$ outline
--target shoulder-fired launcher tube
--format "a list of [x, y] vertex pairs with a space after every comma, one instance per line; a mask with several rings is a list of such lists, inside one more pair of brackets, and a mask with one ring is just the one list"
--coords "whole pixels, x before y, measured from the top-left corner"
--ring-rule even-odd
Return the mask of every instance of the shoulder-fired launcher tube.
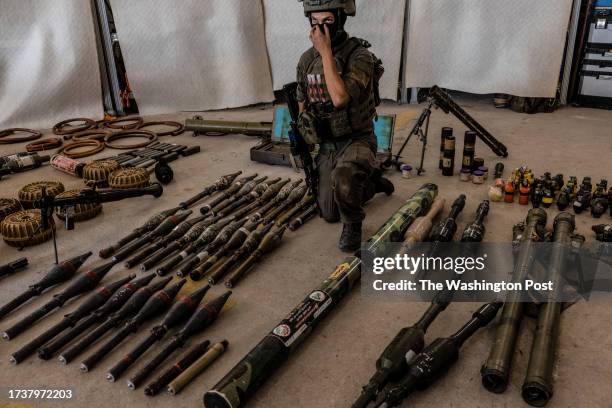
[[[546, 405], [553, 395], [553, 374], [562, 306], [554, 293], [550, 301], [541, 305], [539, 311], [538, 320], [535, 331], [528, 366], [522, 388], [523, 399], [532, 406], [541, 407]], [[564, 267], [567, 263], [566, 256], [570, 250], [572, 235], [575, 229], [575, 219], [572, 214], [564, 212], [557, 215], [554, 224], [553, 240], [555, 244], [552, 249], [549, 265], [550, 272], [548, 278], [553, 282], [553, 286], [558, 291], [562, 290], [563, 283]]]
[[[215, 386], [203, 396], [204, 406], [208, 408], [234, 408], [243, 407], [247, 402], [280, 365], [289, 358], [310, 334], [318, 323], [325, 319], [331, 310], [349, 293], [361, 276], [361, 259], [357, 256], [351, 256], [346, 258], [326, 280], [314, 290], [252, 350]], [[401, 242], [407, 229], [417, 217], [426, 213], [437, 195], [438, 189], [435, 184], [426, 184], [413, 195], [365, 244], [365, 249], [375, 256], [383, 254], [389, 242]], [[307, 319], [302, 318], [309, 315]]]
[[[516, 342], [524, 310], [524, 304], [516, 300], [516, 293], [511, 292], [506, 300], [501, 311], [500, 322], [496, 328], [495, 339], [491, 348], [488, 358], [481, 369], [482, 383], [485, 388], [491, 392], [500, 393], [504, 391], [508, 384], [512, 359], [514, 355]], [[535, 249], [534, 240], [543, 239], [547, 218], [546, 212], [539, 208], [529, 210], [525, 224], [525, 230], [522, 236], [518, 254], [513, 273], [513, 278], [518, 282], [522, 282], [531, 268], [535, 258], [534, 253]]]

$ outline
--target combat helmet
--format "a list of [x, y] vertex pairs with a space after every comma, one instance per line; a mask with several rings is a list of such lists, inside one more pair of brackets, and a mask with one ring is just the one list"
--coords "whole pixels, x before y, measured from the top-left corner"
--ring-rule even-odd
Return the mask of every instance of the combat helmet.
[[313, 12], [334, 10], [337, 9], [341, 9], [345, 15], [350, 16], [356, 16], [356, 9], [355, 0], [297, 0], [304, 3], [304, 12], [307, 17]]

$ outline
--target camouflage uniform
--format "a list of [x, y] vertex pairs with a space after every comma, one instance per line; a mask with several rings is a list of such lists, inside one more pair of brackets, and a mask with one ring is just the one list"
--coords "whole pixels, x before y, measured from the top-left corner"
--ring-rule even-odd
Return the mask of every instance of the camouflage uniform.
[[329, 222], [336, 222], [340, 220], [345, 224], [359, 223], [366, 217], [362, 206], [375, 195], [374, 175], [380, 172], [376, 158], [377, 144], [372, 122], [376, 114], [374, 101], [373, 80], [375, 65], [375, 57], [365, 48], [360, 40], [348, 38], [333, 48], [337, 68], [343, 79], [350, 98], [348, 106], [342, 110], [334, 109], [325, 81], [321, 56], [313, 47], [303, 54], [297, 68], [298, 89], [297, 94], [298, 101], [305, 103], [307, 111], [312, 113], [319, 121], [317, 132], [319, 139], [319, 153], [316, 160], [319, 179], [318, 192], [318, 201], [322, 217]]

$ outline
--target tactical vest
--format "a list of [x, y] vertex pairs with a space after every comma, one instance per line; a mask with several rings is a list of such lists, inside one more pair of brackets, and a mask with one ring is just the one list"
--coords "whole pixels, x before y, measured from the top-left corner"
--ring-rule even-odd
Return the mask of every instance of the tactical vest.
[[[380, 68], [375, 67], [372, 77], [369, 82], [365, 92], [361, 92], [358, 100], [351, 100], [345, 108], [339, 109], [334, 107], [324, 82], [324, 72], [322, 58], [313, 49], [308, 54], [308, 58], [305, 62], [306, 76], [304, 87], [307, 91], [308, 103], [308, 111], [317, 121], [317, 131], [320, 141], [311, 140], [315, 143], [331, 139], [336, 140], [347, 139], [356, 134], [365, 134], [373, 132], [373, 120], [376, 115], [377, 98], [375, 94], [375, 83], [380, 78], [376, 70], [382, 70], [382, 63], [371, 53], [375, 66], [380, 65]], [[351, 37], [338, 50], [334, 50], [334, 56], [338, 72], [344, 76], [348, 68], [351, 55], [360, 48], [367, 48], [371, 46], [367, 41]]]

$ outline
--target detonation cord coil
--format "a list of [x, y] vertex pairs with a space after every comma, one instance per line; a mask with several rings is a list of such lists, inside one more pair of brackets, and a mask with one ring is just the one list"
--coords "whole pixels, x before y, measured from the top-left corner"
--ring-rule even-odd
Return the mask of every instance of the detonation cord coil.
[[[142, 148], [147, 146], [153, 142], [157, 141], [158, 135], [155, 133], [150, 131], [142, 130], [125, 130], [106, 137], [105, 140], [106, 145], [110, 148], [122, 150], [130, 150]], [[116, 141], [127, 138], [134, 138], [132, 137], [145, 138], [148, 140], [146, 142], [124, 145], [113, 143]]]
[[156, 126], [165, 126], [174, 127], [175, 129], [167, 131], [161, 132], [155, 132], [159, 136], [177, 136], [184, 133], [184, 124], [178, 122], [172, 121], [150, 121], [152, 122], [147, 122], [140, 125], [138, 127], [139, 130], [149, 127]]
[[107, 128], [118, 130], [138, 129], [138, 127], [142, 125], [144, 121], [142, 117], [128, 117], [130, 118], [125, 118], [110, 120], [102, 122], [102, 127]]
[[[91, 139], [86, 139], [74, 142], [73, 142], [64, 146], [58, 153], [72, 159], [77, 159], [91, 156], [96, 154], [104, 150], [105, 146], [103, 142], [97, 140]], [[84, 147], [91, 147], [91, 149], [83, 151], [75, 152], [73, 151]]]
[[[0, 131], [0, 144], [10, 144], [19, 143], [23, 142], [36, 140], [42, 137], [42, 133], [32, 129], [24, 128], [10, 128], [5, 130]], [[22, 133], [28, 134], [25, 136], [9, 137], [17, 134]]]
[[39, 140], [35, 142], [27, 144], [25, 147], [27, 152], [37, 152], [55, 149], [61, 147], [63, 143], [61, 138], [48, 138], [46, 139]]
[[56, 124], [53, 128], [53, 133], [57, 135], [70, 135], [87, 130], [91, 129], [96, 127], [96, 121], [86, 118], [74, 118], [62, 121]]

